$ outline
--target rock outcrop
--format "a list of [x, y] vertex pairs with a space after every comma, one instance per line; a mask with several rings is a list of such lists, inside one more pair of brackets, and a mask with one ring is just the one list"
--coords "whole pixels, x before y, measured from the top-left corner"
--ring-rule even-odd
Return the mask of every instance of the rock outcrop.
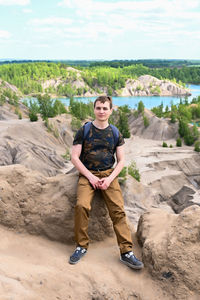
[[143, 259], [145, 266], [153, 276], [165, 290], [169, 296], [175, 299], [187, 299], [194, 300], [199, 299], [200, 273], [200, 254], [199, 250], [200, 234], [200, 207], [193, 205], [183, 211], [178, 215], [168, 213], [158, 209], [153, 209], [146, 213], [140, 218], [138, 226], [137, 235], [142, 246]]
[[[148, 75], [142, 75], [137, 80], [131, 79], [127, 79], [124, 88], [117, 90], [113, 90], [113, 96], [187, 96], [191, 95], [189, 90], [177, 84], [167, 80], [159, 80], [158, 78]], [[58, 85], [64, 86], [68, 84], [76, 89], [82, 89], [82, 93], [78, 95], [85, 97], [95, 97], [103, 94], [108, 95], [108, 87], [104, 86], [100, 86], [100, 85], [94, 82], [94, 86], [91, 88], [84, 79], [81, 74], [82, 72], [73, 68], [68, 68], [68, 71], [72, 73], [68, 78], [62, 79], [64, 78], [57, 78], [48, 80], [42, 83], [43, 90], [50, 87], [58, 88]]]
[[190, 91], [187, 89], [177, 84], [167, 80], [159, 80], [158, 78], [148, 75], [142, 75], [144, 76], [140, 76], [137, 80], [129, 79], [127, 80], [125, 88], [123, 88], [121, 92], [120, 90], [120, 95], [123, 96], [187, 96], [191, 95]]
[[146, 139], [159, 140], [163, 141], [171, 139], [175, 139], [179, 136], [178, 131], [178, 123], [173, 124], [168, 120], [163, 118], [159, 118], [155, 116], [152, 112], [146, 109], [145, 108], [144, 113], [144, 114], [147, 118], [149, 122], [149, 123], [148, 127], [145, 127], [143, 118], [142, 114], [137, 115], [139, 116], [134, 116], [134, 114], [132, 114], [129, 118], [129, 125], [130, 131], [133, 135], [137, 135], [141, 137]]
[[19, 120], [15, 119], [2, 121], [0, 123], [0, 166], [15, 164], [21, 164], [32, 170], [37, 170], [46, 176], [54, 176], [57, 174], [65, 172], [69, 164], [62, 156], [66, 153], [66, 149], [70, 147], [72, 143], [72, 132], [69, 125], [71, 119], [64, 116], [59, 116], [56, 118], [48, 120], [51, 125], [51, 132], [49, 132], [45, 126], [43, 121], [31, 122], [27, 119]]
[[[29, 170], [21, 165], [0, 166], [0, 223], [5, 226], [13, 228], [17, 231], [24, 231], [33, 234], [46, 236], [51, 239], [67, 243], [73, 243], [73, 233], [74, 223], [73, 219], [74, 211], [74, 206], [76, 202], [76, 185], [78, 178], [77, 173], [67, 174], [63, 174], [48, 178], [42, 175], [38, 172]], [[103, 200], [97, 195], [93, 202], [93, 208], [91, 214], [91, 219], [89, 229], [89, 235], [92, 240], [102, 240], [113, 234], [112, 224]]]

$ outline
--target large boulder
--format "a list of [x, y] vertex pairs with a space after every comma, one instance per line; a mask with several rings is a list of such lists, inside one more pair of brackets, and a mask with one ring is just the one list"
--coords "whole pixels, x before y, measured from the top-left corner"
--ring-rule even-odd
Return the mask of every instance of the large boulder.
[[139, 221], [137, 232], [138, 239], [143, 247], [142, 251], [144, 264], [154, 278], [158, 280], [161, 285], [172, 298], [177, 299], [200, 299], [200, 292], [199, 288], [200, 284], [200, 253], [199, 249], [200, 235], [200, 210], [199, 206], [194, 205], [187, 208], [178, 215], [168, 213], [158, 209], [152, 209], [142, 215]]
[[[61, 174], [54, 177], [45, 177], [39, 172], [30, 170], [21, 165], [11, 165], [0, 167], [0, 224], [13, 228], [17, 231], [24, 231], [33, 234], [46, 236], [51, 239], [67, 243], [73, 242], [74, 214], [74, 208], [76, 201], [76, 185], [78, 178], [78, 173], [65, 174]], [[102, 240], [107, 236], [111, 236], [113, 233], [112, 225], [105, 205], [100, 196], [96, 195], [93, 202], [89, 228], [89, 235], [92, 240]]]

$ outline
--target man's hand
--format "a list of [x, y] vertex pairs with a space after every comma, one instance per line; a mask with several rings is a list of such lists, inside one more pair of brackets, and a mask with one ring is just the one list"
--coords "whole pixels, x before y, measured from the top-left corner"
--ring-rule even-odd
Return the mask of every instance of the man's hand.
[[98, 188], [104, 190], [106, 190], [110, 185], [112, 181], [109, 177], [106, 177], [101, 179], [100, 178]]
[[99, 188], [100, 180], [99, 178], [91, 173], [89, 177], [88, 178], [88, 179], [90, 183], [96, 191], [97, 188]]

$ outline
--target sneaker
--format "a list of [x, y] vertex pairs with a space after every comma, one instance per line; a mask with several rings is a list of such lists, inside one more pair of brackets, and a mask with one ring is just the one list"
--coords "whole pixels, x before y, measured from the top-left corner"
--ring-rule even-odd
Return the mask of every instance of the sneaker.
[[131, 268], [136, 269], [138, 270], [143, 268], [144, 266], [142, 262], [136, 258], [132, 251], [131, 251], [121, 254], [120, 261], [125, 264]]
[[70, 256], [69, 263], [71, 264], [75, 264], [87, 253], [87, 249], [86, 249], [82, 247], [78, 246], [75, 250], [73, 254]]

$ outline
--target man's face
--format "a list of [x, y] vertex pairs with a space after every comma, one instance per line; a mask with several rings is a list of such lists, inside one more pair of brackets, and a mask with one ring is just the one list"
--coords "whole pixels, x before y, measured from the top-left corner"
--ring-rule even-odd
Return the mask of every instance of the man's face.
[[109, 118], [112, 112], [112, 109], [110, 109], [110, 104], [107, 100], [105, 103], [101, 103], [100, 101], [97, 101], [94, 109], [94, 112], [96, 120], [101, 121], [107, 121]]

